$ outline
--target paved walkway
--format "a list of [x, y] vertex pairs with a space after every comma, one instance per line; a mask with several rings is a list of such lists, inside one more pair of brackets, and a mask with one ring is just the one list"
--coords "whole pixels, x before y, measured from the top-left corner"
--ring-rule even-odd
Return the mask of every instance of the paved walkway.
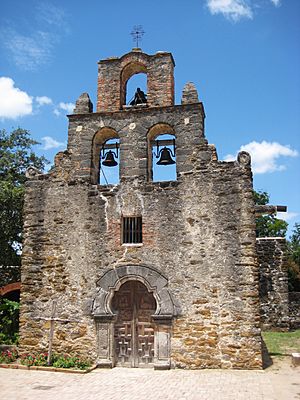
[[102, 370], [98, 369], [86, 375], [70, 374], [53, 372], [0, 369], [0, 399], [12, 400], [116, 400], [230, 400], [300, 400], [300, 367], [296, 368], [291, 367], [288, 360], [263, 371], [209, 370], [187, 371], [183, 370], [157, 371], [142, 369], [135, 369], [115, 368], [111, 370]]

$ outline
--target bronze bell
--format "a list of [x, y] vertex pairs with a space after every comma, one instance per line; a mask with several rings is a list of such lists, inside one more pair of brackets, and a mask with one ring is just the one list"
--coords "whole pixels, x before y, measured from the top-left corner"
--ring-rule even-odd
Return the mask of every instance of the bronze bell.
[[109, 167], [114, 167], [114, 166], [118, 165], [118, 164], [114, 158], [114, 154], [110, 149], [106, 154], [105, 160], [102, 163], [102, 165]]
[[161, 165], [164, 166], [168, 165], [175, 164], [175, 162], [172, 158], [171, 155], [171, 151], [169, 148], [165, 147], [161, 150], [160, 154], [160, 158], [158, 162], [157, 161], [157, 165]]

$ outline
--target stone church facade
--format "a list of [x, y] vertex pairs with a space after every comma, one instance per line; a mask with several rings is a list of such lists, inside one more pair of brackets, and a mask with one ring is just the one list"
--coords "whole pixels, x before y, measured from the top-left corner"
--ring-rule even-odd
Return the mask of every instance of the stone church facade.
[[[242, 151], [234, 162], [219, 161], [215, 147], [207, 142], [204, 132], [204, 109], [193, 83], [185, 84], [180, 105], [174, 105], [174, 60], [170, 53], [164, 52], [148, 55], [137, 48], [120, 58], [110, 58], [99, 62], [97, 108], [95, 112], [87, 93], [79, 96], [73, 115], [69, 115], [68, 147], [66, 151], [57, 153], [54, 166], [46, 175], [29, 168], [26, 186], [20, 329], [21, 334], [20, 345], [21, 351], [47, 350], [52, 303], [56, 303], [53, 351], [76, 354], [89, 358], [102, 367], [124, 366], [137, 367], [148, 366], [163, 370], [171, 367], [188, 368], [258, 368], [262, 366], [258, 285], [258, 266], [256, 258], [255, 218], [250, 155]], [[177, 180], [160, 182], [153, 181], [153, 164], [152, 151], [159, 136], [167, 134], [175, 139]], [[120, 181], [116, 186], [99, 184], [101, 153], [111, 138], [119, 141]], [[126, 106], [126, 86], [129, 79], [136, 73], [147, 73], [147, 103]]]

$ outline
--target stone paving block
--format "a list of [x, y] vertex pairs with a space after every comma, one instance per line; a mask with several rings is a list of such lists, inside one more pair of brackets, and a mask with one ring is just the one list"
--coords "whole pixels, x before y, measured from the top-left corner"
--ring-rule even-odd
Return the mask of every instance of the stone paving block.
[[95, 370], [85, 375], [76, 375], [39, 371], [14, 370], [10, 369], [0, 369], [0, 388], [1, 398], [8, 400], [52, 400], [56, 399], [63, 400], [141, 400], [141, 398], [149, 400], [264, 400], [299, 400], [299, 371], [287, 362], [282, 368], [275, 367], [263, 372], [233, 370], [229, 371], [211, 370], [191, 371], [181, 370], [155, 371], [148, 369], [137, 369], [117, 368], [110, 370]]

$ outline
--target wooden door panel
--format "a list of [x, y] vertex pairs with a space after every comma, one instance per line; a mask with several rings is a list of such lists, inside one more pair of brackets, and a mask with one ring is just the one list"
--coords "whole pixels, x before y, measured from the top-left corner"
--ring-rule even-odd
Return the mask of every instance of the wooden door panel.
[[149, 293], [147, 289], [141, 282], [135, 281], [129, 281], [122, 285], [120, 289], [114, 296], [112, 305], [114, 310], [117, 314], [117, 319], [115, 323], [114, 333], [115, 343], [115, 353], [117, 365], [130, 366], [136, 367], [141, 366], [146, 366], [154, 362], [154, 336], [155, 326], [151, 317], [154, 313], [156, 308], [156, 303], [152, 293]]
[[126, 322], [124, 320], [124, 323], [120, 325], [121, 324], [115, 324], [115, 346], [116, 354], [118, 362], [122, 365], [126, 365], [131, 366], [132, 358], [132, 321]]
[[138, 333], [138, 360], [139, 364], [149, 364], [153, 363], [154, 355], [154, 331], [153, 324], [147, 323], [138, 323], [137, 327]]

